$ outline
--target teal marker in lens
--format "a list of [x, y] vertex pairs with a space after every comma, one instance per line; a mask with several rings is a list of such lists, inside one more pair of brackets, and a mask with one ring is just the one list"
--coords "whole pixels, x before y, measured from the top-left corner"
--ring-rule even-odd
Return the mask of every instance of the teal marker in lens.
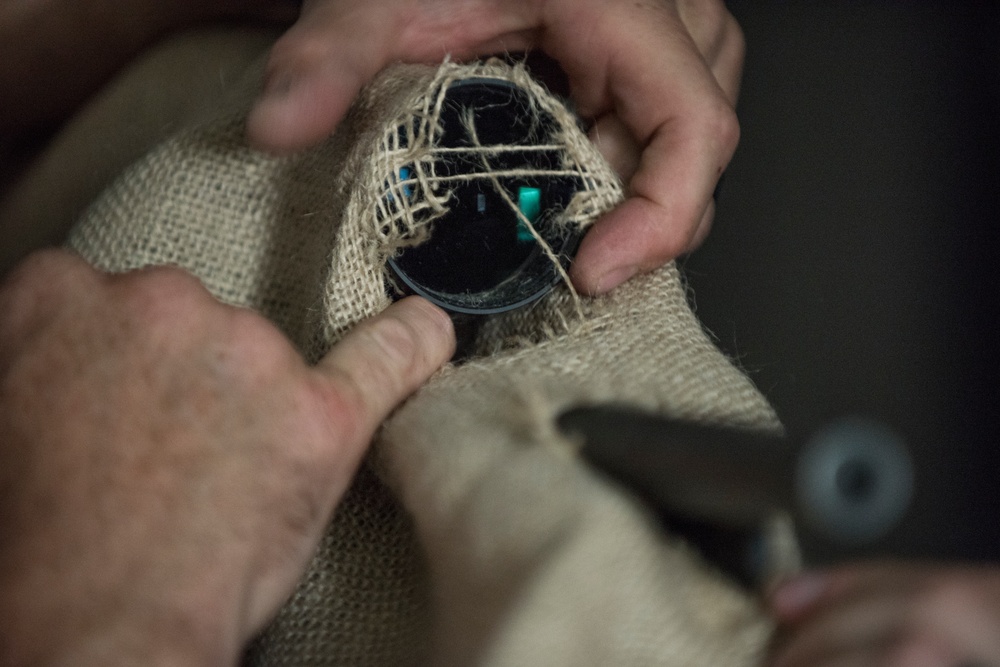
[[[539, 188], [521, 186], [518, 190], [518, 206], [521, 213], [528, 221], [534, 224], [540, 214], [541, 208], [541, 192]], [[519, 219], [517, 230], [517, 240], [520, 242], [529, 242], [534, 240], [534, 237], [523, 220]]]
[[[391, 289], [394, 294], [416, 293], [455, 314], [486, 315], [505, 312], [536, 302], [558, 284], [576, 249], [582, 232], [563, 215], [577, 193], [588, 189], [581, 178], [556, 167], [564, 163], [560, 123], [541, 108], [527, 115], [524, 110], [536, 108], [528, 92], [507, 81], [479, 77], [452, 83], [446, 91], [434, 144], [446, 149], [419, 169], [449, 183], [447, 210], [438, 212], [422, 206], [413, 209], [431, 232], [420, 244], [404, 247], [387, 260], [392, 272]], [[411, 162], [386, 175], [385, 210], [395, 212], [406, 206], [400, 199], [419, 197], [418, 165]], [[490, 152], [490, 168], [484, 173], [482, 162], [467, 154], [470, 144], [469, 119], [475, 120], [476, 141]], [[399, 136], [406, 138], [414, 125], [408, 121], [399, 127]], [[493, 157], [490, 147], [501, 149]]]
[[[398, 172], [399, 176], [399, 181], [403, 182], [409, 180], [411, 176], [411, 170], [407, 167], [401, 167]], [[408, 198], [412, 196], [412, 186], [404, 183], [402, 187], [404, 196]]]

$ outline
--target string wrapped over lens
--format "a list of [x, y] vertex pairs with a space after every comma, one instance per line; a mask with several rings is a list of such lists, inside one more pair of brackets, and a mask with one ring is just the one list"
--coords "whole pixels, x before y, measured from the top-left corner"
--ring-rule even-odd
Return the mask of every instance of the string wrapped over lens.
[[[446, 88], [436, 128], [434, 160], [400, 167], [393, 175], [394, 185], [386, 195], [388, 209], [396, 208], [398, 196], [411, 201], [416, 187], [425, 186], [438, 193], [447, 191], [447, 211], [437, 216], [428, 208], [425, 215], [433, 218], [429, 232], [419, 244], [404, 248], [388, 260], [402, 290], [416, 293], [455, 313], [490, 314], [514, 309], [540, 299], [562, 279], [581, 236], [579, 220], [566, 219], [574, 196], [586, 188], [579, 172], [564, 165], [564, 146], [556, 142], [560, 128], [550, 113], [533, 106], [527, 92], [508, 80], [482, 77], [455, 81]], [[409, 127], [400, 128], [400, 143], [406, 145]]]

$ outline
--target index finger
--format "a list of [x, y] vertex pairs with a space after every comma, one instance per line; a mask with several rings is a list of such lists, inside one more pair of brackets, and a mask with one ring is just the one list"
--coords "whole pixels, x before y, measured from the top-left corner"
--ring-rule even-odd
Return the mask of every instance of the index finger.
[[277, 41], [269, 56], [264, 94], [255, 105], [247, 121], [248, 139], [258, 147], [279, 152], [306, 148], [325, 139], [337, 125], [363, 86], [386, 66], [398, 60], [404, 62], [439, 63], [449, 55], [457, 59], [526, 48], [532, 44], [531, 29], [537, 20], [529, 2], [441, 3], [416, 3], [387, 0], [323, 0], [306, 4], [299, 22]]

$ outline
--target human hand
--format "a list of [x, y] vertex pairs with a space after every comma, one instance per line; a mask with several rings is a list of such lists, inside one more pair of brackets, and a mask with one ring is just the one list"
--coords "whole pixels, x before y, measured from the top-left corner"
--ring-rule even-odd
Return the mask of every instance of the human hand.
[[742, 33], [721, 0], [548, 0], [306, 0], [300, 20], [273, 46], [264, 93], [248, 119], [248, 136], [257, 146], [276, 151], [300, 149], [324, 140], [339, 122], [363, 85], [388, 64], [397, 61], [434, 63], [450, 53], [456, 59], [539, 48], [559, 62], [569, 78], [570, 92], [580, 114], [593, 123], [589, 135], [628, 185], [628, 200], [599, 220], [583, 240], [570, 275], [583, 293], [606, 293], [636, 273], [652, 269], [697, 246], [707, 234], [714, 215], [713, 190], [737, 145], [739, 130], [733, 107], [738, 93], [744, 48]]
[[983, 567], [886, 563], [852, 566], [801, 575], [779, 586], [768, 598], [768, 605], [779, 627], [770, 667], [954, 667], [977, 665], [1000, 665], [1000, 567]]
[[193, 277], [178, 270], [159, 268], [119, 275], [100, 274], [69, 253], [52, 251], [30, 257], [0, 287], [0, 620], [0, 665], [236, 664], [243, 644], [278, 610], [306, 566], [373, 433], [388, 412], [450, 357], [455, 341], [448, 316], [420, 298], [405, 299], [351, 333], [315, 367], [308, 367], [280, 332], [258, 314], [217, 303]]

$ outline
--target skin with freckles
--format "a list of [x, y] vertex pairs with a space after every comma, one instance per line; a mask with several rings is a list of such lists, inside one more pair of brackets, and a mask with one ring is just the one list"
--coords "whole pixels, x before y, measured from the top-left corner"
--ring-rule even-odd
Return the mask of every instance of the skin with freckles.
[[1000, 569], [996, 566], [967, 566], [891, 562], [845, 566], [837, 569], [800, 575], [775, 588], [766, 601], [779, 627], [768, 663], [769, 667], [955, 667], [1000, 665]]
[[571, 96], [580, 114], [592, 123], [591, 136], [628, 185], [628, 200], [597, 222], [582, 243], [570, 275], [584, 293], [605, 293], [638, 272], [651, 270], [698, 245], [708, 232], [715, 211], [711, 195], [737, 144], [739, 131], [734, 111], [745, 48], [738, 25], [720, 0], [306, 0], [298, 22], [277, 42], [270, 56], [266, 88], [248, 120], [248, 136], [257, 146], [277, 152], [301, 149], [322, 141], [333, 131], [361, 87], [386, 65], [398, 61], [436, 63], [447, 55], [457, 59], [539, 48], [558, 62], [568, 76]]
[[30, 257], [0, 287], [0, 665], [236, 665], [243, 647], [290, 595], [380, 421], [449, 358], [455, 346], [450, 319], [441, 311], [419, 298], [405, 299], [351, 333], [314, 367], [308, 366], [280, 332], [257, 314], [216, 302], [193, 277], [176, 269], [158, 268], [114, 276], [98, 273], [67, 252], [50, 251]]

